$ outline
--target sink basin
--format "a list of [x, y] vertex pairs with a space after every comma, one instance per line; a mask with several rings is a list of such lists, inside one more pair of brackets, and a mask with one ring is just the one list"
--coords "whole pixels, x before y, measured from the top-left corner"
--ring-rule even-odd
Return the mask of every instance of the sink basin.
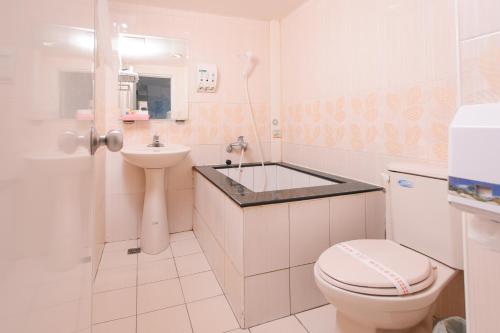
[[124, 147], [121, 152], [124, 159], [131, 164], [141, 167], [145, 169], [146, 180], [144, 204], [141, 228], [141, 251], [150, 254], [157, 254], [168, 248], [170, 242], [170, 238], [168, 229], [165, 174], [165, 168], [171, 167], [182, 161], [190, 152], [190, 148], [182, 145], [173, 144], [162, 147], [148, 147], [147, 145]]
[[175, 165], [185, 158], [186, 155], [190, 152], [190, 148], [183, 145], [175, 144], [162, 147], [149, 147], [146, 145], [124, 147], [121, 152], [126, 161], [134, 165], [147, 169], [163, 169]]

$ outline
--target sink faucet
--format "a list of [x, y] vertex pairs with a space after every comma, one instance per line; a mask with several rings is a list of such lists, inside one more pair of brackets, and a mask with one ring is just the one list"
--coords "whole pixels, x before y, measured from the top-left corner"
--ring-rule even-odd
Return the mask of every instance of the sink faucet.
[[226, 147], [226, 151], [229, 153], [231, 153], [235, 147], [238, 147], [239, 149], [246, 150], [248, 146], [248, 142], [245, 142], [244, 138], [243, 136], [239, 136], [237, 139], [237, 141], [230, 144]]
[[159, 136], [158, 134], [154, 134], [153, 136], [153, 140], [151, 144], [148, 145], [148, 147], [162, 147], [165, 145], [160, 142]]

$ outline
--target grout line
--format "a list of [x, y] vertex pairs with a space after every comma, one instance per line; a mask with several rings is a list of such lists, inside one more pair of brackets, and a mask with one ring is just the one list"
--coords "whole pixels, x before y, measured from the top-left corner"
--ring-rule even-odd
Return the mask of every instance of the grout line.
[[304, 323], [303, 324], [299, 317], [296, 316], [296, 314], [291, 315], [295, 317], [295, 318], [303, 328], [304, 328], [306, 332], [310, 333], [310, 332], [307, 327], [306, 327]]
[[137, 315], [130, 315], [132, 316], [128, 316], [114, 319], [101, 322], [95, 323], [91, 323], [91, 326], [95, 326], [112, 322], [117, 321], [134, 317], [137, 317]]
[[98, 295], [106, 293], [111, 292], [127, 289], [131, 289], [132, 288], [137, 287], [137, 283], [136, 285], [125, 287], [121, 287], [119, 288], [106, 290], [98, 292], [93, 293], [93, 295]]
[[276, 321], [282, 320], [294, 316], [290, 314], [290, 315], [281, 316], [281, 317], [269, 320], [252, 326], [246, 329], [252, 330], [250, 329], [263, 325], [275, 322]]
[[[186, 299], [182, 284], [180, 280], [179, 272], [178, 271], [177, 264], [174, 257], [173, 259], [176, 272], [178, 276], [179, 281], [179, 285], [181, 289], [182, 296], [184, 301], [184, 304], [183, 304], [187, 314], [191, 330], [191, 332], [194, 332], [193, 326], [192, 322], [191, 317], [188, 310], [187, 305]], [[173, 255], [173, 252], [172, 253]]]
[[[177, 275], [176, 277], [166, 278], [165, 278], [155, 281], [143, 283], [139, 283], [138, 278], [138, 271], [137, 274], [136, 281], [137, 281], [135, 285], [128, 286], [124, 287], [110, 289], [97, 292], [94, 292], [93, 295], [101, 294], [114, 291], [133, 288], [134, 287], [142, 286], [150, 284], [158, 283], [164, 281], [172, 280], [177, 279], [188, 277], [195, 275], [212, 271], [212, 269], [207, 269], [209, 270], [205, 270], [198, 272], [192, 273], [181, 276]], [[171, 261], [173, 261], [175, 266], [176, 266], [176, 271], [178, 275], [178, 271], [176, 263], [173, 257], [168, 259], [163, 259], [149, 262], [152, 263], [157, 263], [161, 261], [173, 260]], [[123, 267], [135, 267], [133, 266], [120, 266], [120, 268]]]
[[185, 303], [186, 305], [188, 304], [192, 304], [201, 302], [207, 300], [212, 299], [223, 296], [225, 297], [224, 293], [212, 296], [197, 300], [189, 302], [190, 303]]
[[165, 307], [157, 308], [159, 309], [150, 310], [145, 312], [139, 313], [136, 315], [138, 316], [146, 314], [154, 313], [155, 312], [160, 311], [177, 307], [181, 306], [185, 306], [188, 304], [186, 303], [180, 303], [182, 304], [170, 305]]
[[497, 30], [492, 32], [484, 33], [476, 35], [473, 36], [468, 38], [462, 39], [461, 39], [459, 35], [458, 43], [465, 43], [470, 42], [481, 39], [493, 37], [500, 33], [500, 31]]

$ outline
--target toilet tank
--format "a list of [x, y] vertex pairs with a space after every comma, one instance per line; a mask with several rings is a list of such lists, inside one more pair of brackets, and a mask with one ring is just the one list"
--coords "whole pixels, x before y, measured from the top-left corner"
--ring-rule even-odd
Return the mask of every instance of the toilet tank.
[[408, 164], [392, 164], [388, 166], [389, 176], [387, 211], [387, 227], [388, 237], [402, 245], [410, 248], [454, 268], [463, 269], [462, 240], [462, 230], [461, 213], [449, 204], [447, 199], [448, 193], [447, 170], [422, 165]]

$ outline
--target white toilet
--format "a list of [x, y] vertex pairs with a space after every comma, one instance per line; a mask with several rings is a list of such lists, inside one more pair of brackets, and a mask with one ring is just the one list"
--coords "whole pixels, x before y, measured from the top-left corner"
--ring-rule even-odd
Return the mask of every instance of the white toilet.
[[417, 325], [422, 325], [431, 318], [433, 306], [440, 293], [453, 278], [459, 269], [463, 269], [461, 225], [459, 212], [449, 206], [447, 199], [448, 187], [446, 170], [433, 169], [425, 166], [399, 164], [389, 166], [389, 176], [386, 195], [386, 218], [387, 240], [355, 240], [337, 244], [322, 253], [314, 268], [315, 281], [327, 300], [337, 308], [336, 333], [365, 333], [383, 330], [413, 331]]

